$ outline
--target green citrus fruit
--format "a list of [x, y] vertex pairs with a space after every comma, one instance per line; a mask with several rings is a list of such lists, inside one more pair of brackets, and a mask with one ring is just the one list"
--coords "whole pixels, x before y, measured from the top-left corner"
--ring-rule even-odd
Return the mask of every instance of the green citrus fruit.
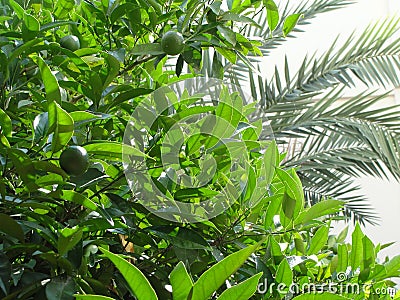
[[161, 46], [163, 51], [167, 54], [172, 55], [176, 55], [182, 52], [184, 48], [184, 40], [183, 36], [179, 33], [175, 31], [168, 31], [168, 32], [164, 34], [161, 40]]
[[64, 150], [61, 154], [59, 159], [60, 167], [68, 174], [74, 176], [78, 176], [84, 174], [87, 170], [89, 166], [89, 158], [87, 152], [83, 147], [79, 146], [70, 146]]
[[75, 51], [79, 49], [80, 49], [80, 43], [79, 38], [73, 35], [68, 35], [66, 36], [65, 36], [60, 39], [60, 43], [61, 47], [65, 48], [71, 51]]

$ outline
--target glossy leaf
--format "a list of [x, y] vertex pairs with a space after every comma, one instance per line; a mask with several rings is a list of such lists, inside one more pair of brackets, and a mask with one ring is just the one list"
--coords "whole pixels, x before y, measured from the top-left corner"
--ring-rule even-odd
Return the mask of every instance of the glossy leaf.
[[298, 217], [295, 222], [295, 224], [305, 224], [308, 222], [323, 216], [325, 216], [336, 213], [343, 207], [343, 202], [338, 200], [327, 199], [329, 200], [324, 200], [315, 204], [308, 209], [302, 212]]
[[72, 118], [65, 110], [61, 108], [59, 104], [55, 102], [50, 102], [48, 105], [49, 110], [48, 115], [49, 120], [50, 128], [54, 127], [54, 132], [52, 140], [52, 151], [57, 152], [66, 146], [72, 137], [74, 132], [74, 122]]
[[273, 0], [265, 0], [263, 2], [265, 7], [266, 7], [267, 12], [267, 16], [268, 26], [271, 33], [276, 28], [279, 23], [279, 19], [280, 19], [277, 5], [276, 4]]
[[258, 285], [258, 282], [262, 275], [262, 273], [257, 273], [259, 274], [254, 275], [240, 283], [225, 290], [217, 299], [218, 300], [229, 300], [233, 299], [238, 300], [247, 300], [251, 298], [255, 293], [257, 289]]
[[263, 167], [264, 168], [266, 184], [268, 185], [271, 183], [275, 173], [275, 168], [278, 166], [277, 161], [279, 154], [277, 146], [275, 141], [272, 141], [268, 147], [264, 154]]
[[1, 213], [0, 214], [0, 231], [17, 239], [21, 242], [24, 242], [25, 238], [24, 233], [20, 225], [11, 217], [5, 214]]
[[286, 287], [290, 287], [291, 283], [292, 285], [293, 277], [293, 273], [287, 260], [288, 259], [283, 259], [279, 265], [276, 274], [276, 281], [279, 283], [283, 283]]
[[75, 294], [76, 290], [75, 284], [73, 279], [69, 277], [66, 278], [56, 277], [51, 279], [51, 280], [46, 286], [45, 292], [48, 299], [61, 300], [68, 300], [72, 299], [74, 294]]
[[350, 265], [354, 271], [355, 270], [360, 266], [363, 258], [363, 239], [364, 235], [361, 230], [360, 225], [357, 223], [355, 228], [352, 234], [352, 246], [350, 254], [350, 260], [349, 258]]
[[46, 93], [46, 98], [48, 103], [55, 102], [53, 101], [60, 103], [61, 99], [60, 88], [57, 80], [46, 63], [42, 58], [38, 56], [37, 61], [45, 89]]
[[102, 253], [109, 259], [110, 259], [120, 272], [127, 282], [129, 286], [132, 290], [138, 300], [157, 300], [158, 298], [154, 290], [147, 279], [139, 269], [124, 259], [122, 257], [112, 253], [105, 249], [99, 248]]
[[170, 275], [170, 280], [172, 287], [172, 291], [173, 299], [176, 300], [186, 300], [188, 297], [191, 290], [193, 286], [193, 283], [191, 278], [187, 271], [183, 262], [179, 262], [173, 270]]
[[308, 254], [317, 254], [325, 245], [328, 239], [329, 229], [327, 226], [321, 226], [316, 232], [314, 236], [312, 237], [309, 248], [307, 251]]
[[242, 249], [228, 256], [213, 266], [201, 275], [199, 279], [195, 283], [193, 287], [192, 295], [192, 299], [195, 300], [208, 299], [212, 294], [215, 291], [224, 283], [226, 279], [236, 271], [258, 247], [258, 245], [254, 245], [249, 247]]
[[12, 133], [12, 122], [9, 116], [1, 109], [0, 110], [0, 125], [1, 131], [4, 135], [6, 137], [11, 137]]
[[297, 24], [297, 23], [302, 16], [301, 14], [295, 14], [288, 16], [284, 21], [283, 28], [283, 32], [284, 36], [287, 36], [294, 28]]
[[65, 254], [69, 251], [81, 240], [83, 232], [82, 229], [77, 226], [76, 226], [72, 228], [67, 227], [60, 230], [59, 229], [58, 246], [58, 251], [60, 255], [64, 255]]
[[102, 158], [119, 161], [122, 160], [122, 153], [127, 156], [139, 157], [143, 157], [146, 155], [134, 147], [123, 144], [116, 142], [102, 142], [100, 143], [95, 143], [84, 145], [84, 147], [88, 153], [93, 155], [98, 158]]
[[147, 44], [139, 44], [135, 46], [132, 50], [132, 53], [136, 55], [157, 55], [164, 54], [164, 52], [161, 47], [161, 44], [157, 43], [151, 43]]
[[73, 202], [74, 203], [79, 204], [91, 210], [96, 211], [98, 207], [97, 208], [97, 204], [83, 195], [74, 191], [70, 190], [64, 190], [62, 193], [62, 199]]

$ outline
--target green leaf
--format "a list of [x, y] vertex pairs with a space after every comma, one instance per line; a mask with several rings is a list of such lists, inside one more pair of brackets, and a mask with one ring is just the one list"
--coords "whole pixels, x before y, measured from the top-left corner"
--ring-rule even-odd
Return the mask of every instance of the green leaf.
[[268, 147], [264, 154], [263, 164], [263, 168], [265, 176], [266, 184], [268, 185], [271, 183], [275, 173], [275, 169], [277, 166], [277, 160], [279, 157], [279, 151], [278, 149], [275, 141], [272, 141]]
[[339, 244], [338, 247], [337, 256], [338, 254], [338, 261], [336, 269], [337, 272], [345, 272], [348, 266], [348, 260], [349, 254], [347, 248], [347, 246], [343, 244]]
[[109, 85], [117, 76], [119, 74], [120, 64], [119, 62], [113, 55], [106, 53], [105, 61], [106, 61], [108, 67], [107, 70], [107, 75], [105, 79], [103, 81], [103, 89], [104, 89], [109, 86]]
[[164, 51], [163, 51], [160, 43], [149, 43], [145, 44], [139, 44], [133, 47], [132, 51], [131, 49], [132, 54], [137, 55], [157, 55], [164, 54]]
[[175, 227], [167, 226], [155, 226], [145, 229], [160, 237], [161, 237], [168, 241], [175, 247], [186, 249], [202, 249], [202, 250], [206, 249], [210, 250], [210, 246], [206, 240], [198, 233], [196, 231], [188, 229], [189, 228], [180, 227], [176, 235], [172, 235], [171, 233]]
[[105, 296], [95, 295], [91, 295], [87, 294], [85, 295], [75, 294], [74, 296], [76, 300], [114, 300], [114, 298], [107, 297]]
[[145, 154], [139, 150], [131, 146], [116, 142], [103, 142], [97, 143], [88, 144], [84, 146], [88, 153], [93, 154], [97, 158], [101, 158], [120, 161], [122, 158], [122, 153], [125, 156], [141, 157], [145, 157]]
[[258, 282], [262, 275], [262, 273], [257, 273], [259, 274], [254, 275], [240, 283], [225, 290], [217, 299], [218, 300], [233, 300], [231, 299], [240, 300], [247, 300], [251, 298], [254, 294], [256, 291], [258, 286]]
[[191, 278], [187, 271], [183, 262], [179, 262], [173, 270], [170, 275], [170, 283], [171, 281], [173, 299], [176, 300], [186, 300], [193, 286], [193, 283]]
[[324, 216], [338, 212], [343, 206], [343, 202], [344, 201], [328, 199], [330, 200], [324, 200], [315, 204], [307, 210], [300, 213], [298, 217], [295, 222], [295, 225], [301, 224], [305, 224], [310, 221], [318, 218]]
[[399, 277], [400, 275], [400, 255], [397, 255], [391, 259], [386, 263], [384, 265], [385, 268], [387, 273], [387, 277]]
[[230, 62], [233, 64], [236, 64], [237, 58], [237, 56], [236, 52], [232, 50], [227, 48], [215, 47], [215, 50], [223, 56]]
[[362, 261], [363, 257], [363, 239], [364, 235], [362, 231], [361, 230], [360, 225], [357, 223], [355, 228], [352, 234], [352, 246], [350, 254], [350, 265], [352, 268], [352, 270], [356, 270], [360, 265]]
[[252, 246], [242, 249], [228, 256], [213, 266], [201, 275], [199, 279], [195, 283], [193, 287], [192, 294], [192, 300], [199, 300], [208, 299], [225, 281], [231, 275], [236, 272], [239, 268], [256, 249], [258, 248], [259, 244], [257, 244]]
[[61, 103], [61, 97], [60, 88], [58, 82], [56, 78], [52, 73], [50, 69], [43, 59], [42, 58], [38, 56], [37, 58], [37, 62], [42, 78], [46, 93], [47, 102], [50, 103], [54, 101], [60, 103]]
[[363, 240], [363, 255], [362, 266], [362, 270], [370, 268], [373, 268], [375, 265], [376, 255], [375, 250], [375, 246], [371, 240], [366, 236], [364, 236], [362, 240]]
[[24, 14], [23, 18], [25, 25], [29, 31], [36, 32], [38, 32], [40, 29], [40, 25], [37, 19], [33, 16], [25, 12], [24, 13]]
[[323, 226], [318, 229], [313, 237], [312, 237], [309, 248], [307, 252], [308, 255], [315, 254], [316, 254], [324, 247], [327, 242], [328, 239], [329, 229], [327, 226]]
[[72, 118], [74, 122], [75, 127], [77, 127], [100, 119], [104, 119], [106, 118], [86, 111], [73, 111], [75, 112], [71, 112], [70, 115]]
[[147, 279], [139, 269], [124, 259], [122, 257], [112, 253], [105, 249], [99, 248], [101, 252], [103, 252], [105, 256], [111, 260], [120, 272], [127, 282], [129, 286], [134, 293], [138, 300], [158, 300], [157, 296], [154, 290]]
[[9, 3], [11, 7], [15, 13], [18, 17], [18, 18], [22, 20], [24, 18], [24, 14], [25, 12], [23, 8], [15, 1], [13, 0], [9, 0]]
[[308, 294], [303, 294], [292, 299], [295, 300], [348, 300], [350, 299], [336, 294], [328, 293], [322, 293], [314, 294], [316, 293], [312, 293]]
[[24, 183], [25, 187], [30, 191], [36, 191], [39, 187], [35, 183], [36, 177], [36, 171], [32, 162], [28, 155], [18, 149], [9, 149], [9, 155], [17, 173], [20, 177]]
[[0, 107], [0, 121], [1, 131], [5, 137], [11, 137], [12, 133], [12, 122], [10, 118], [7, 113], [5, 113]]
[[267, 11], [267, 18], [268, 24], [270, 31], [271, 32], [276, 29], [276, 28], [279, 23], [279, 19], [280, 19], [277, 5], [276, 4], [273, 0], [264, 0], [264, 5]]
[[231, 44], [234, 46], [235, 46], [237, 42], [236, 37], [236, 33], [227, 27], [223, 26], [217, 26], [217, 28], [222, 36]]
[[154, 91], [151, 89], [139, 88], [135, 88], [137, 89], [131, 89], [125, 92], [120, 93], [107, 107], [104, 111], [106, 111], [112, 108], [113, 107], [115, 107], [124, 102], [140, 96], [143, 95], [149, 94]]
[[11, 217], [5, 214], [1, 213], [0, 214], [0, 231], [4, 232], [6, 234], [18, 239], [20, 242], [24, 242], [25, 236], [24, 238], [24, 233], [20, 225]]
[[74, 129], [74, 122], [71, 116], [63, 109], [61, 107], [58, 103], [54, 102], [50, 102], [48, 105], [49, 113], [48, 111], [49, 120], [49, 124], [50, 130], [54, 127], [54, 132], [52, 140], [52, 151], [53, 153], [57, 152], [63, 148], [69, 142], [73, 135]]
[[73, 279], [69, 277], [65, 278], [66, 279], [59, 277], [54, 277], [56, 278], [52, 278], [50, 282], [46, 284], [45, 294], [46, 292], [47, 299], [58, 300], [71, 300], [76, 290], [75, 284]]
[[0, 252], [0, 293], [2, 290], [4, 294], [7, 295], [10, 287], [10, 280], [12, 272], [11, 264], [8, 257], [4, 252]]
[[83, 230], [77, 226], [76, 226], [72, 228], [64, 228], [60, 230], [59, 231], [58, 243], [57, 244], [58, 253], [62, 256], [72, 249], [81, 239], [82, 237]]
[[95, 211], [98, 209], [97, 204], [83, 195], [74, 191], [70, 190], [63, 190], [62, 193], [62, 199], [65, 200], [78, 204], [79, 204], [91, 210]]
[[283, 35], [286, 36], [293, 30], [302, 14], [293, 14], [286, 17], [286, 18], [283, 25]]
[[107, 297], [105, 296], [95, 295], [91, 295], [87, 294], [85, 295], [75, 294], [74, 296], [76, 300], [114, 300], [114, 298]]
[[288, 171], [283, 170], [278, 168], [276, 171], [277, 174], [286, 188], [286, 191], [290, 197], [299, 202], [303, 204], [304, 202], [304, 198], [303, 189], [300, 181], [297, 175], [293, 169]]
[[41, 26], [40, 27], [40, 31], [43, 32], [54, 28], [63, 26], [68, 25], [75, 25], [79, 24], [79, 23], [71, 21], [53, 21], [55, 22], [50, 22], [45, 24]]
[[73, 9], [76, 4], [75, 5], [75, 0], [58, 0], [55, 5], [54, 14], [57, 18], [58, 19], [62, 19], [66, 18]]
[[48, 112], [44, 112], [36, 116], [33, 122], [34, 134], [34, 140], [36, 143], [38, 142], [46, 136], [47, 136], [49, 127]]
[[276, 281], [279, 283], [283, 283], [286, 287], [290, 287], [291, 283], [292, 285], [293, 277], [293, 273], [288, 262], [286, 258], [282, 260], [278, 267], [276, 275]]

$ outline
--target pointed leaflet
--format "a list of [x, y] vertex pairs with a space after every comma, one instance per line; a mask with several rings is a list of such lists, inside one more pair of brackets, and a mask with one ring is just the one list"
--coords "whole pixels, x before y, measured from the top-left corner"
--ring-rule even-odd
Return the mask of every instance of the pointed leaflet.
[[276, 280], [278, 283], [282, 283], [287, 287], [288, 287], [292, 284], [293, 278], [293, 273], [288, 262], [286, 258], [282, 260], [278, 267], [276, 275]]
[[352, 248], [350, 254], [350, 265], [354, 271], [359, 267], [363, 257], [363, 239], [364, 235], [362, 231], [361, 230], [360, 225], [357, 223], [355, 228], [352, 234]]
[[310, 207], [308, 210], [301, 212], [295, 222], [295, 225], [301, 224], [305, 224], [310, 221], [318, 218], [324, 216], [338, 212], [343, 206], [343, 201], [338, 200], [334, 200], [328, 199], [330, 200], [325, 200], [317, 203]]
[[18, 239], [20, 242], [24, 242], [25, 236], [24, 238], [24, 233], [20, 225], [11, 217], [5, 214], [1, 213], [0, 214], [0, 231], [4, 232], [5, 234], [13, 237]]
[[9, 116], [1, 109], [0, 110], [0, 124], [1, 132], [7, 137], [11, 137], [12, 131], [12, 122]]
[[54, 102], [50, 102], [48, 105], [48, 109], [49, 127], [51, 131], [54, 130], [52, 141], [52, 152], [57, 152], [62, 149], [66, 145], [67, 145], [73, 135], [74, 129], [74, 122], [71, 116], [64, 110], [61, 107], [58, 103]]
[[265, 176], [266, 184], [268, 185], [271, 183], [275, 173], [275, 169], [278, 165], [279, 163], [278, 158], [279, 160], [279, 151], [278, 149], [275, 141], [272, 141], [268, 147], [264, 154], [263, 165], [263, 169]]
[[241, 265], [245, 262], [250, 255], [258, 248], [259, 244], [257, 244], [252, 246], [242, 249], [228, 256], [213, 266], [208, 270], [202, 274], [200, 278], [196, 281], [193, 287], [192, 294], [192, 300], [199, 300], [208, 299], [225, 281], [230, 276], [237, 271]]
[[271, 32], [275, 29], [279, 23], [279, 19], [280, 19], [277, 5], [276, 4], [273, 0], [264, 0], [264, 5], [266, 8], [267, 12], [267, 16], [268, 26]]
[[348, 264], [348, 253], [347, 246], [343, 244], [339, 244], [338, 247], [337, 254], [338, 252], [338, 261], [336, 269], [337, 272], [345, 272], [347, 268]]
[[300, 212], [304, 207], [304, 195], [302, 186], [301, 182], [293, 168], [287, 171], [277, 168], [276, 173], [281, 180], [285, 187], [285, 191], [282, 203], [281, 222], [284, 227], [288, 226], [290, 223], [296, 219]]
[[123, 276], [134, 293], [138, 300], [158, 300], [157, 296], [153, 288], [147, 279], [141, 271], [136, 267], [132, 264], [127, 261], [120, 256], [116, 255], [105, 249], [98, 248], [103, 252], [105, 256], [111, 260]]
[[258, 282], [263, 273], [259, 273], [234, 286], [229, 288], [222, 293], [217, 299], [218, 300], [229, 300], [233, 299], [238, 300], [247, 300], [251, 298], [257, 290]]
[[193, 282], [184, 265], [183, 262], [179, 262], [178, 264], [173, 270], [170, 275], [170, 283], [171, 281], [173, 299], [176, 300], [186, 300], [193, 286]]
[[300, 14], [294, 14], [287, 17], [284, 22], [283, 29], [283, 35], [286, 36], [292, 31], [297, 24], [297, 23], [299, 19], [302, 15]]
[[70, 277], [63, 278], [61, 277], [55, 277], [51, 279], [51, 281], [46, 285], [45, 292], [48, 300], [49, 299], [56, 300], [60, 300], [71, 299], [76, 290], [76, 286], [74, 280]]
[[74, 226], [76, 227], [70, 228], [67, 227], [60, 230], [59, 231], [59, 235], [57, 243], [57, 248], [58, 252], [61, 256], [65, 254], [69, 251], [82, 239], [83, 229], [78, 227], [79, 226]]
[[327, 241], [329, 232], [329, 228], [325, 226], [323, 226], [319, 228], [311, 240], [309, 250], [308, 248], [307, 254], [309, 255], [313, 254], [317, 254], [325, 245]]
[[122, 160], [123, 155], [131, 157], [145, 157], [145, 154], [139, 150], [131, 146], [117, 142], [103, 142], [99, 143], [93, 143], [85, 145], [84, 147], [88, 153], [93, 154], [96, 158], [100, 158], [114, 160], [118, 161]]
[[39, 67], [46, 93], [47, 102], [50, 103], [54, 101], [61, 103], [61, 97], [60, 88], [58, 82], [56, 78], [52, 73], [50, 69], [43, 59], [41, 57], [37, 57], [37, 63]]

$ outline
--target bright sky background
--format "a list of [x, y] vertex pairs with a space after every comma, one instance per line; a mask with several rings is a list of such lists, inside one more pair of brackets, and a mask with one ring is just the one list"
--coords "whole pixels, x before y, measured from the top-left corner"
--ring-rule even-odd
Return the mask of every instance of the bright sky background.
[[[330, 46], [334, 39], [340, 34], [344, 39], [355, 30], [362, 30], [369, 24], [389, 17], [400, 16], [400, 0], [358, 0], [355, 4], [351, 5], [346, 8], [323, 14], [312, 20], [310, 25], [301, 27], [306, 32], [297, 34], [297, 38], [286, 42], [270, 55], [265, 61], [265, 67], [261, 70], [268, 72], [273, 72], [273, 66], [276, 64], [281, 65], [286, 54], [289, 58], [289, 62], [294, 66], [293, 70], [297, 70], [295, 66], [299, 66], [306, 53], [312, 54], [316, 51], [319, 53], [326, 51]], [[381, 218], [381, 222], [380, 226], [368, 226], [362, 230], [375, 242], [384, 244], [388, 242], [397, 241], [397, 243], [386, 250], [382, 251], [381, 259], [387, 255], [391, 256], [400, 255], [400, 184], [394, 181], [390, 182], [372, 178], [361, 178], [358, 182], [362, 187], [361, 192], [365, 194], [369, 197], [371, 203]], [[383, 101], [382, 106], [396, 102], [400, 105], [400, 90], [397, 90], [394, 98]], [[291, 1], [295, 4], [300, 0], [281, 0], [281, 2]], [[365, 89], [361, 88], [354, 90], [357, 93]], [[355, 94], [353, 90], [350, 94]]]

